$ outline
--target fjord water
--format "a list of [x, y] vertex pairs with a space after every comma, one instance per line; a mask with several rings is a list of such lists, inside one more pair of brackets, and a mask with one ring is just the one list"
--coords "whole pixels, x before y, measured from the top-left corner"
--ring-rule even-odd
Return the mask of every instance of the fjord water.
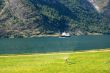
[[56, 52], [72, 51], [79, 50], [86, 50], [97, 49], [110, 48], [110, 35], [102, 35], [100, 36], [75, 36], [63, 38], [55, 37], [44, 37], [28, 38], [15, 38], [11, 39], [11, 38], [0, 39], [0, 54], [16, 54], [31, 53], [41, 53]]

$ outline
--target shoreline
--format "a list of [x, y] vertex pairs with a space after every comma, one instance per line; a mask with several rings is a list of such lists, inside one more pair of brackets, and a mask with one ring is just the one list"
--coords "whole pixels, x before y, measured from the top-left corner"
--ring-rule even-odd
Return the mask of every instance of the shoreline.
[[[51, 34], [40, 34], [26, 35], [27, 34], [19, 35], [10, 35], [0, 36], [0, 38], [27, 38], [40, 37], [58, 37], [62, 35], [59, 33], [53, 33]], [[71, 33], [70, 31], [70, 36], [97, 36], [106, 35], [110, 35], [110, 34], [100, 33], [94, 33], [96, 32], [92, 33], [88, 32], [85, 34], [84, 33], [82, 34]]]
[[23, 54], [0, 54], [0, 57], [14, 57], [19, 56], [17, 57], [24, 56], [34, 56], [38, 55], [36, 56], [45, 55], [64, 55], [62, 54], [67, 55], [78, 53], [76, 54], [85, 53], [91, 53], [104, 52], [110, 52], [110, 48], [105, 48], [107, 49], [102, 49], [90, 50], [86, 50], [74, 51], [75, 52], [71, 51], [59, 52], [43, 53], [29, 53], [25, 54], [27, 53]]
[[[29, 36], [21, 37], [13, 37], [15, 36], [11, 37], [0, 37], [0, 39], [5, 38], [31, 38], [44, 37], [60, 37], [60, 35], [59, 34], [55, 34], [53, 35], [39, 35], [31, 36], [27, 37]], [[72, 35], [69, 37], [76, 36], [104, 36], [108, 35], [109, 37], [109, 34], [105, 34], [97, 35], [91, 34], [93, 35]]]

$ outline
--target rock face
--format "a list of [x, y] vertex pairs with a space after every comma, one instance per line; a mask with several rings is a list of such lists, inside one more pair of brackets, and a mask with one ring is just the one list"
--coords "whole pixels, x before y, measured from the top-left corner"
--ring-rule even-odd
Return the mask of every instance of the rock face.
[[26, 5], [25, 7], [24, 4], [21, 0], [10, 0], [8, 1], [9, 5], [10, 8], [12, 13], [17, 17], [21, 19], [25, 19], [26, 18], [26, 14], [28, 16], [27, 14], [30, 14], [30, 12], [28, 12], [28, 8], [29, 9]]
[[22, 20], [27, 19], [31, 18], [29, 17], [35, 17], [33, 16], [37, 14], [36, 12], [35, 14], [36, 8], [30, 3], [31, 4], [27, 3], [29, 1], [27, 0], [28, 1], [24, 0], [8, 0], [9, 6], [10, 9], [13, 14], [13, 15]]
[[[102, 33], [106, 32], [110, 32], [110, 0], [0, 0], [0, 30], [5, 30], [8, 35], [9, 33], [12, 35], [14, 31], [14, 35], [16, 33], [15, 31], [26, 33], [26, 35], [31, 33], [27, 33], [27, 31], [30, 32], [37, 32], [35, 31], [42, 33], [46, 33], [51, 32], [55, 33], [61, 31], [59, 32], [67, 31], [74, 32], [77, 30], [81, 30], [85, 32], [98, 32]], [[11, 31], [12, 32], [7, 32], [7, 31]]]
[[108, 17], [109, 15], [110, 17], [110, 0], [88, 0], [94, 7], [98, 12], [102, 13]]

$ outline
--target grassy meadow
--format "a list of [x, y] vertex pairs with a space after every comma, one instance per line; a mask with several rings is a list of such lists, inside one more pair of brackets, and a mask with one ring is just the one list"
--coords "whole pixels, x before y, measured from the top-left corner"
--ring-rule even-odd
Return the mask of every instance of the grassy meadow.
[[76, 52], [60, 53], [56, 53], [40, 54], [36, 54], [20, 55], [0, 55], [0, 73], [110, 73], [110, 52], [109, 50], [105, 51], [104, 50], [102, 51], [92, 51], [88, 52], [90, 51], [82, 52]]

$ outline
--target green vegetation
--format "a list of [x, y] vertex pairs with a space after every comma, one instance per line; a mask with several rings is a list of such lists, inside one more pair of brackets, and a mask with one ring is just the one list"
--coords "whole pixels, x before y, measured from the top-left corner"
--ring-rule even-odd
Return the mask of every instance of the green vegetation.
[[[98, 13], [91, 3], [88, 2], [88, 0], [1, 0], [0, 3], [0, 37], [8, 37], [12, 36], [19, 37], [35, 35], [44, 34], [52, 34], [61, 32], [66, 31], [76, 35], [80, 30], [84, 35], [90, 33], [100, 33], [109, 34], [110, 32], [110, 23], [108, 15], [109, 6], [109, 1], [101, 0], [99, 3], [99, 0], [96, 0], [96, 4], [100, 6], [102, 11], [102, 13]], [[102, 2], [104, 1], [105, 3]], [[22, 32], [23, 34], [20, 33]], [[36, 33], [31, 33], [34, 32]], [[107, 3], [108, 5], [106, 5]]]
[[106, 51], [94, 52], [81, 52], [71, 53], [73, 52], [69, 53], [58, 53], [42, 54], [38, 54], [22, 55], [7, 55], [9, 56], [4, 55], [0, 55], [0, 73], [110, 73], [110, 51], [108, 51], [104, 50]]

